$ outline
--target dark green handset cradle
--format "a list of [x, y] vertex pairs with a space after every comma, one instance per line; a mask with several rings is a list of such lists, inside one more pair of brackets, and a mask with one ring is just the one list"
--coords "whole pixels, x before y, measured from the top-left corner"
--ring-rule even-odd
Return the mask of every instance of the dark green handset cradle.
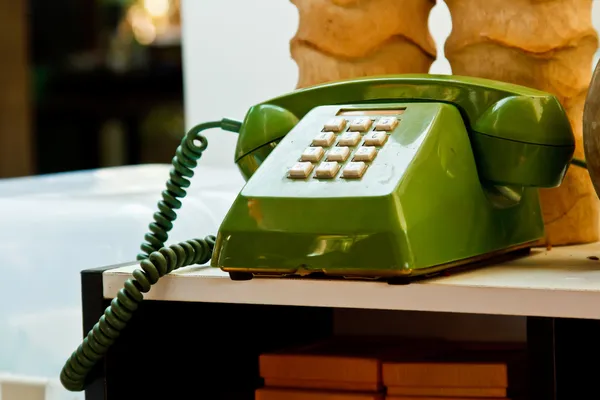
[[[550, 94], [515, 85], [475, 78], [428, 75], [402, 75], [355, 79], [298, 90], [250, 108], [243, 123], [229, 120], [200, 124], [185, 135], [174, 159], [170, 177], [138, 259], [140, 266], [62, 369], [61, 381], [68, 390], [83, 390], [88, 372], [103, 357], [153, 284], [162, 276], [182, 266], [207, 263], [228, 272], [234, 280], [250, 279], [255, 275], [302, 275], [316, 273], [342, 277], [387, 278], [427, 274], [511, 250], [528, 247], [545, 236], [537, 188], [559, 186], [573, 157], [575, 143], [570, 124], [560, 102]], [[208, 142], [199, 132], [215, 127], [240, 133], [235, 160], [247, 181], [225, 218], [216, 237], [211, 236], [164, 247], [195, 166]]]

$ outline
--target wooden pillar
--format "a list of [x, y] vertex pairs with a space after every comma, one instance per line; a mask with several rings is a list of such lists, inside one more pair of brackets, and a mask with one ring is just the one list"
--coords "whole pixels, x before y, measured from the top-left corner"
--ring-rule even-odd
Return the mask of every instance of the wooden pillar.
[[32, 156], [30, 103], [29, 87], [30, 73], [28, 63], [28, 21], [26, 13], [27, 1], [0, 0], [0, 178], [29, 175], [33, 173]]
[[296, 34], [290, 44], [291, 55], [298, 65], [299, 73], [298, 88], [336, 80], [373, 75], [408, 73], [427, 73], [435, 57], [435, 46], [429, 32], [427, 23], [430, 10], [435, 4], [435, 0], [292, 0], [299, 12], [299, 26]]
[[[592, 0], [484, 0], [446, 0], [452, 16], [453, 30], [445, 45], [445, 54], [451, 65], [453, 74], [483, 77], [524, 85], [546, 91], [556, 95], [566, 109], [576, 137], [576, 157], [584, 158], [582, 131], [583, 106], [591, 77], [593, 57], [598, 47], [597, 35], [591, 21]], [[579, 168], [571, 167], [561, 187], [553, 189], [544, 189], [540, 191], [548, 242], [553, 245], [562, 245], [597, 241], [599, 237], [599, 222], [598, 201], [587, 171]]]

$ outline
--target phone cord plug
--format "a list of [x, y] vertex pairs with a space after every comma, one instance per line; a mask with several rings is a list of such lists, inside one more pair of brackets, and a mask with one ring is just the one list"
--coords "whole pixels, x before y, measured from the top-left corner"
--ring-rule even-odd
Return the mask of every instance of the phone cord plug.
[[203, 123], [191, 129], [184, 137], [172, 161], [173, 167], [170, 172], [170, 177], [166, 184], [167, 189], [162, 192], [162, 199], [158, 204], [159, 211], [154, 214], [154, 221], [149, 225], [150, 233], [145, 235], [146, 242], [141, 246], [144, 253], [137, 256], [141, 266], [133, 272], [132, 277], [125, 282], [124, 286], [106, 309], [104, 314], [89, 332], [80, 345], [67, 360], [60, 374], [61, 383], [68, 391], [82, 391], [86, 385], [86, 378], [97, 362], [101, 360], [118, 337], [143, 299], [143, 293], [147, 293], [154, 284], [163, 276], [175, 270], [188, 265], [203, 264], [211, 258], [215, 243], [215, 236], [208, 236], [203, 239], [193, 239], [166, 247], [164, 245], [173, 226], [173, 222], [177, 216], [175, 210], [180, 208], [182, 204], [179, 198], [183, 198], [187, 193], [185, 189], [191, 185], [189, 180], [193, 175], [193, 170], [207, 146], [207, 139], [199, 133], [205, 129], [218, 128], [239, 133], [241, 122], [225, 119], [220, 121]]

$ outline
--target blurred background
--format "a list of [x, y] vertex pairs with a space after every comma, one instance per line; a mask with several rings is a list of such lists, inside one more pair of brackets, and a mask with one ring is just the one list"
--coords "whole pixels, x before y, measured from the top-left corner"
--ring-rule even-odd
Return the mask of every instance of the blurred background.
[[51, 173], [120, 165], [168, 161], [183, 129], [183, 101], [180, 0], [40, 0], [16, 1], [0, 0], [0, 47], [2, 54], [0, 65], [0, 177]]
[[[106, 167], [169, 163], [185, 130], [199, 122], [227, 117], [241, 120], [249, 106], [295, 89], [298, 70], [289, 53], [289, 41], [297, 30], [298, 12], [288, 0], [0, 0], [0, 178], [19, 177], [76, 171], [88, 171]], [[47, 391], [42, 397], [10, 397], [20, 400], [81, 400], [84, 395], [64, 392], [56, 380], [64, 361], [81, 340], [80, 270], [134, 260], [168, 173], [168, 165], [127, 169], [111, 168], [89, 173], [21, 179], [0, 179], [0, 252], [0, 398], [10, 399], [1, 389], [9, 374], [42, 379]], [[243, 182], [233, 162], [236, 134], [217, 130], [207, 132], [209, 146], [172, 236], [173, 241], [214, 233]], [[438, 58], [429, 72], [447, 74], [452, 71], [444, 57], [443, 45], [453, 26], [445, 3], [439, 0], [430, 15], [429, 27], [437, 46]], [[594, 1], [593, 18], [596, 29], [600, 28], [600, 1]], [[516, 328], [518, 336], [524, 333], [524, 322]]]
[[[293, 89], [296, 83], [296, 66], [289, 56], [288, 42], [297, 27], [297, 11], [291, 2], [270, 0], [250, 1], [224, 0], [219, 1], [171, 0], [0, 0], [0, 173], [0, 178], [90, 169], [102, 167], [150, 163], [168, 163], [186, 127], [207, 118], [242, 117], [245, 110], [252, 104]], [[431, 14], [430, 27], [441, 57], [432, 67], [432, 72], [451, 73], [443, 57], [443, 43], [451, 29], [450, 15], [441, 1]], [[232, 160], [222, 152], [232, 153], [236, 135], [227, 133], [219, 137], [218, 149], [213, 149], [207, 157], [213, 161]], [[595, 24], [600, 27], [600, 9], [595, 1], [593, 16]], [[182, 50], [182, 36], [188, 40]]]

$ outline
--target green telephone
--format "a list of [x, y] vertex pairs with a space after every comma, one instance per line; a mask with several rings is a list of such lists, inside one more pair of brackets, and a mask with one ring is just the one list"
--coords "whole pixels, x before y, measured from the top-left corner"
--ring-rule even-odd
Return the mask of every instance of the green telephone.
[[[302, 89], [251, 107], [242, 123], [225, 119], [198, 125], [185, 136], [175, 156], [170, 177], [139, 257], [141, 269], [136, 270], [97, 324], [66, 363], [60, 380], [68, 390], [83, 390], [86, 375], [116, 339], [151, 286], [162, 276], [181, 266], [211, 262], [211, 266], [227, 271], [232, 279], [241, 280], [262, 274], [273, 275], [324, 273], [331, 276], [381, 278], [426, 274], [503, 252], [530, 246], [545, 235], [537, 188], [559, 186], [573, 157], [576, 142], [564, 110], [554, 96], [524, 87], [489, 80], [445, 75], [401, 75], [354, 79]], [[247, 181], [225, 218], [216, 236], [164, 246], [196, 164], [208, 144], [200, 132], [211, 127], [239, 132], [235, 160]]]

